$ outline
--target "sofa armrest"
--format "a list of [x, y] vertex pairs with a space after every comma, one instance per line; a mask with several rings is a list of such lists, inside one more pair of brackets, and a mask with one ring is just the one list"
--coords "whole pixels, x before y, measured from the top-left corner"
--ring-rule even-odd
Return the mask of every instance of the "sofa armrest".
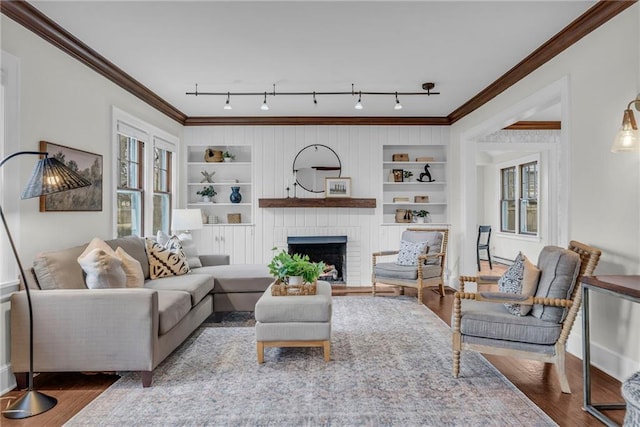
[[[137, 288], [133, 289], [111, 289], [45, 290], [31, 291], [33, 311], [34, 349], [34, 371], [39, 372], [82, 371], [151, 371], [154, 367], [154, 353], [158, 337], [158, 296], [156, 290]], [[27, 372], [29, 368], [29, 324], [28, 305], [25, 290], [11, 294], [11, 363], [14, 372]]]
[[199, 257], [201, 262], [203, 266], [230, 265], [230, 256], [223, 254], [209, 254], [207, 255], [200, 255]]

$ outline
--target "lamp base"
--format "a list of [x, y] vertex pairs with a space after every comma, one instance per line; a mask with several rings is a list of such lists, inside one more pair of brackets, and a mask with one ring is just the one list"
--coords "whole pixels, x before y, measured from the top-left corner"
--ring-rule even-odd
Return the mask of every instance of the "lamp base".
[[31, 417], [47, 411], [52, 408], [57, 404], [57, 399], [34, 390], [30, 390], [23, 396], [17, 400], [6, 409], [2, 411], [3, 416], [10, 419], [21, 419]]

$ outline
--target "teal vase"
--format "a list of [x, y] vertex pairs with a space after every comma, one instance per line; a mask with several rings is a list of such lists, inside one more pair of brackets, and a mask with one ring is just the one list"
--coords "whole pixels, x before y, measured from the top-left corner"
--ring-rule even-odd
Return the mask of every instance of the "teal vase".
[[230, 201], [233, 203], [240, 203], [242, 199], [242, 197], [239, 191], [240, 189], [240, 187], [231, 187]]

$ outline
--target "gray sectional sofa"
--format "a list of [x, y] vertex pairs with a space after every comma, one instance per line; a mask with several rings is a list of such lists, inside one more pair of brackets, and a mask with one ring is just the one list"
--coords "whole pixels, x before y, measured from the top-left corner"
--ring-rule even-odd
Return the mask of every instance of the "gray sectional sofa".
[[[88, 289], [85, 284], [82, 269], [76, 260], [88, 245], [42, 253], [37, 256], [28, 277], [33, 307], [34, 333], [34, 372], [73, 372], [140, 371], [143, 386], [150, 386], [154, 369], [214, 312], [235, 311], [253, 311], [256, 302], [273, 280], [265, 265], [229, 265], [229, 257], [225, 255], [205, 255], [200, 257], [203, 267], [195, 268], [187, 275], [149, 279], [149, 266], [143, 238], [131, 236], [106, 241], [114, 250], [119, 246], [140, 262], [145, 276], [145, 288]], [[22, 290], [11, 295], [11, 363], [19, 385], [24, 385], [29, 367], [29, 325], [26, 292]]]

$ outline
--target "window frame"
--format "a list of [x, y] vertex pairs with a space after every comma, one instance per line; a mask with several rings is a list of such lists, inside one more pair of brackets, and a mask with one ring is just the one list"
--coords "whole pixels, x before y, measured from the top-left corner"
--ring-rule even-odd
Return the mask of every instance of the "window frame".
[[[542, 164], [540, 154], [536, 154], [497, 164], [499, 192], [499, 199], [498, 220], [500, 224], [500, 233], [511, 236], [529, 238], [542, 238], [541, 224], [542, 222], [541, 199], [542, 201], [541, 188], [542, 184], [541, 177]], [[524, 200], [532, 200], [522, 196], [522, 178], [523, 168], [532, 164], [536, 164], [536, 180], [535, 185], [537, 196], [536, 200], [537, 204], [536, 209], [536, 232], [532, 232], [522, 231], [522, 221], [521, 208]], [[514, 207], [515, 211], [514, 230], [508, 230], [503, 227], [504, 220], [503, 215], [503, 202], [507, 199], [503, 199], [503, 171], [512, 168], [515, 170], [514, 177]]]

